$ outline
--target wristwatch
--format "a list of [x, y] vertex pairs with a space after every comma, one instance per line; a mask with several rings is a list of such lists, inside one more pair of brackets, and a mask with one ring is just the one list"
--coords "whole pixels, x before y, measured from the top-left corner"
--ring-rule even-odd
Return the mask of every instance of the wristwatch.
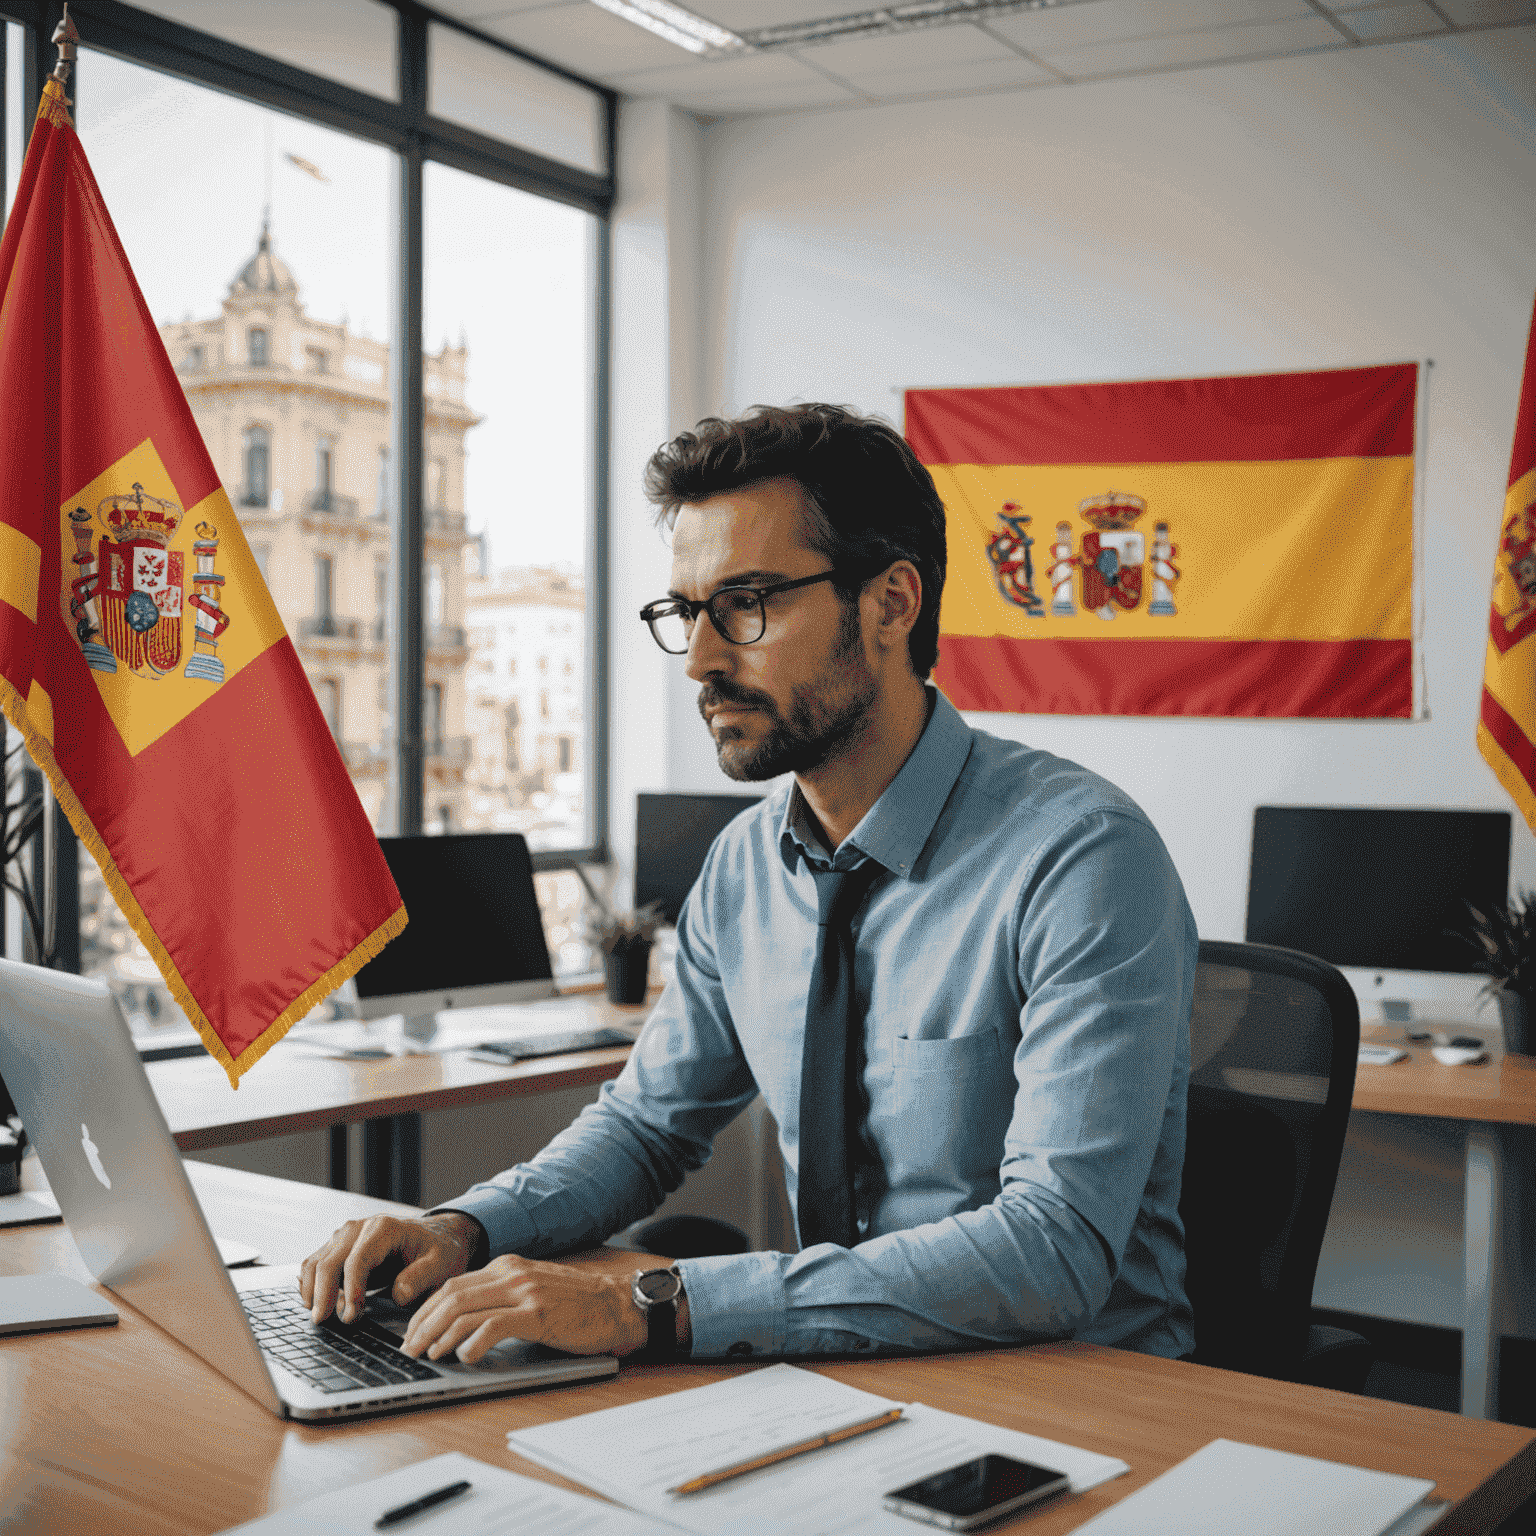
[[648, 1335], [645, 1355], [657, 1359], [675, 1357], [678, 1352], [676, 1336], [677, 1303], [683, 1292], [682, 1278], [676, 1266], [636, 1272], [632, 1284], [632, 1299], [647, 1319]]

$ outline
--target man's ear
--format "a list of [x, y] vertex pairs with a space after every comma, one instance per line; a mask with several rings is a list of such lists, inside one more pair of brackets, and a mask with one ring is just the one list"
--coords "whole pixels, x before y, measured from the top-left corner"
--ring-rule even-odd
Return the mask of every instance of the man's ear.
[[872, 581], [865, 595], [874, 597], [877, 611], [874, 639], [882, 648], [907, 647], [908, 637], [919, 616], [922, 603], [922, 579], [911, 561], [898, 560]]

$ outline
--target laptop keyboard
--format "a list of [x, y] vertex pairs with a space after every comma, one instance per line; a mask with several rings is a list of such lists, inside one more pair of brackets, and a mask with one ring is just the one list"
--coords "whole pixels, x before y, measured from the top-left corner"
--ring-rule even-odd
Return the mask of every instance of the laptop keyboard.
[[286, 1291], [247, 1292], [240, 1298], [260, 1347], [291, 1373], [308, 1380], [317, 1389], [331, 1394], [367, 1387], [439, 1379], [443, 1373], [402, 1353], [394, 1334], [367, 1319], [347, 1327], [329, 1319], [317, 1326], [296, 1294]]

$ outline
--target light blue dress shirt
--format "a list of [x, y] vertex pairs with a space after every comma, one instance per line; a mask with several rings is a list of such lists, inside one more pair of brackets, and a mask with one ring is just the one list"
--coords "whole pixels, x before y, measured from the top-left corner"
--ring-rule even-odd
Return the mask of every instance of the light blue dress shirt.
[[807, 862], [844, 869], [871, 857], [885, 867], [856, 917], [855, 995], [865, 1014], [865, 1160], [856, 1185], [860, 1243], [682, 1261], [695, 1357], [979, 1347], [1067, 1336], [1174, 1357], [1194, 1348], [1178, 1206], [1185, 1132], [1189, 1015], [1197, 950], [1196, 928], [1168, 854], [1143, 812], [1117, 788], [1075, 764], [972, 728], [936, 693], [926, 730], [897, 776], [829, 861], [792, 781], [734, 820], [716, 841], [680, 918], [676, 970], [619, 1078], [539, 1155], [450, 1202], [485, 1226], [492, 1252], [544, 1257], [598, 1241], [647, 1214], [708, 1157], [714, 1135], [760, 1091], [778, 1124], [791, 1205], [795, 1200], [803, 1023], [816, 939], [817, 896]]

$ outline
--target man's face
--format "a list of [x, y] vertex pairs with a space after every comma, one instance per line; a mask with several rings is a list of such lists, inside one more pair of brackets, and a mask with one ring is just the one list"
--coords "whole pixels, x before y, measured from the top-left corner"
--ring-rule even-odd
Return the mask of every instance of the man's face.
[[[740, 646], [723, 640], [705, 612], [695, 622], [685, 670], [702, 685], [698, 705], [713, 734], [722, 771], [737, 780], [758, 781], [787, 772], [811, 772], [840, 755], [859, 738], [876, 702], [878, 687], [865, 653], [859, 607], [845, 604], [831, 583], [820, 583], [765, 598], [766, 631], [757, 642]], [[726, 586], [766, 587], [830, 569], [828, 558], [806, 545], [804, 504], [798, 484], [782, 478], [755, 484], [681, 509], [673, 532], [672, 594], [700, 602]]]

